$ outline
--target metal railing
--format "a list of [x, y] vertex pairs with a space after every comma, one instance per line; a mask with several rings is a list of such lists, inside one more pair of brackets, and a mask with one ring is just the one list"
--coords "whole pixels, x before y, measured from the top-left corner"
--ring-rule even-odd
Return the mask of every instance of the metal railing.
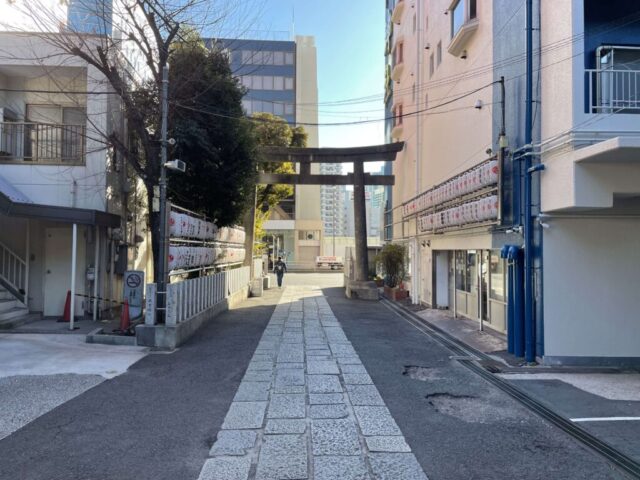
[[588, 109], [589, 113], [631, 113], [636, 114], [640, 113], [640, 70], [619, 70], [610, 69], [606, 70], [585, 70], [588, 86]]
[[66, 163], [75, 164], [83, 162], [85, 153], [86, 126], [82, 125], [71, 125], [36, 123], [18, 122], [0, 122], [0, 160], [35, 163]]
[[167, 285], [167, 307], [166, 325], [174, 325], [183, 322], [211, 308], [249, 285], [250, 267], [242, 267], [237, 269], [229, 270], [214, 274]]
[[28, 276], [27, 275], [27, 262], [1, 242], [0, 241], [0, 278], [14, 291], [10, 292], [20, 298], [18, 299], [24, 302], [24, 298], [27, 287]]

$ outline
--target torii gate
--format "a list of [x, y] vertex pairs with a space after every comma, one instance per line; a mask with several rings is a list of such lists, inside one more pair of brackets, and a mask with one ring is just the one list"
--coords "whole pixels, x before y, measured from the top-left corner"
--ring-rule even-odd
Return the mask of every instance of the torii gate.
[[[296, 163], [300, 165], [297, 174], [279, 174], [260, 172], [258, 183], [263, 184], [320, 185], [354, 185], [354, 216], [356, 256], [355, 283], [349, 287], [361, 298], [374, 298], [371, 282], [367, 282], [368, 270], [368, 255], [365, 196], [365, 185], [377, 185], [392, 186], [395, 180], [393, 175], [373, 175], [364, 172], [364, 162], [395, 161], [396, 154], [404, 148], [404, 141], [396, 143], [362, 147], [340, 148], [309, 148], [263, 147], [261, 163]], [[311, 165], [317, 163], [354, 163], [354, 173], [345, 175], [311, 174]], [[374, 296], [377, 300], [377, 289]]]

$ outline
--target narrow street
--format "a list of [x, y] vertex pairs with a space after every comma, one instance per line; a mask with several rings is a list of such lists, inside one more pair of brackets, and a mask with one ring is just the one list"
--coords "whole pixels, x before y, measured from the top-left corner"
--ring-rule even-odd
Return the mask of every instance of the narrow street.
[[283, 290], [272, 289], [211, 321], [197, 336], [174, 353], [152, 353], [133, 365], [126, 373], [103, 382], [40, 417], [0, 441], [0, 457], [13, 459], [0, 464], [1, 479], [222, 479], [437, 479], [551, 478], [588, 479], [625, 478], [603, 460], [460, 365], [447, 350], [379, 303], [345, 299], [340, 274], [287, 274]]

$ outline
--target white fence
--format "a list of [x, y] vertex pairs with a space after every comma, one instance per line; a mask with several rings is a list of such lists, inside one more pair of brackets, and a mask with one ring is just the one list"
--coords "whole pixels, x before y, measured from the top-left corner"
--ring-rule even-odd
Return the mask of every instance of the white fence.
[[167, 286], [167, 298], [166, 325], [174, 325], [183, 322], [211, 308], [248, 285], [250, 281], [250, 267], [242, 267], [237, 269], [224, 271], [216, 274], [171, 284]]

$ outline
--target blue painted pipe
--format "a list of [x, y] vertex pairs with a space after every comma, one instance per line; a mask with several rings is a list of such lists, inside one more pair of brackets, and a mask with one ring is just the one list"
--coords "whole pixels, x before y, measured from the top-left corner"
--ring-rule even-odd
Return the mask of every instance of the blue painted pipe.
[[[525, 347], [525, 362], [535, 362], [535, 319], [533, 285], [534, 275], [533, 262], [534, 258], [533, 245], [532, 191], [532, 179], [530, 171], [532, 164], [532, 156], [526, 154], [524, 164], [524, 254], [524, 325]], [[530, 146], [532, 142], [532, 136], [533, 120], [532, 116], [533, 90], [533, 26], [532, 22], [533, 8], [533, 0], [526, 0], [526, 100], [525, 123], [525, 144]]]
[[514, 352], [514, 341], [515, 337], [514, 332], [514, 290], [515, 279], [513, 262], [508, 262], [508, 294], [507, 317], [507, 349], [508, 353], [513, 354]]
[[517, 260], [514, 265], [514, 329], [514, 354], [517, 358], [525, 356], [525, 326], [526, 322], [524, 308], [525, 310], [525, 297], [524, 278], [525, 274], [524, 261], [524, 254], [519, 248], [516, 256]]

